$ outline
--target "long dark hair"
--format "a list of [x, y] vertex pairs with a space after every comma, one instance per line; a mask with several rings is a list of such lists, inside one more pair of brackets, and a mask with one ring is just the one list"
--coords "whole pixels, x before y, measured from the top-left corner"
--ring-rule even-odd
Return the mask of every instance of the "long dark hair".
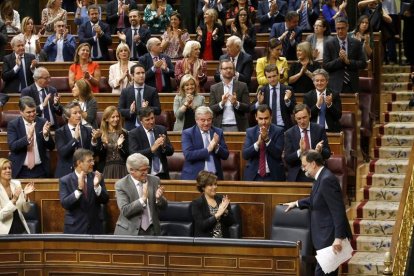
[[366, 19], [368, 20], [368, 27], [365, 33], [360, 33], [363, 34], [370, 33], [368, 34], [372, 35], [372, 30], [369, 17], [368, 15], [361, 15], [358, 19], [356, 26], [354, 32], [353, 30], [354, 34], [355, 34], [362, 31], [360, 29], [360, 25], [361, 25], [363, 20]]
[[241, 8], [236, 15], [235, 20], [234, 20], [237, 31], [237, 33], [240, 33], [241, 35], [241, 26], [239, 18], [240, 13], [243, 11], [247, 12], [246, 23], [249, 29], [250, 28], [252, 27], [252, 24], [250, 20], [250, 12], [247, 10], [249, 9]]

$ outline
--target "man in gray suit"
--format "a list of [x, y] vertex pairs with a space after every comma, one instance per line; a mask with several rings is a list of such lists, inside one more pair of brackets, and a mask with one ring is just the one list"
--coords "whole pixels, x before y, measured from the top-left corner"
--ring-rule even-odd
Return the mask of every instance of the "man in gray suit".
[[115, 186], [117, 203], [120, 210], [120, 214], [115, 228], [114, 235], [160, 235], [160, 224], [158, 216], [159, 210], [166, 208], [168, 204], [166, 199], [163, 195], [164, 189], [160, 184], [159, 177], [148, 175], [149, 163], [148, 158], [143, 155], [138, 153], [134, 153], [127, 158], [126, 164], [129, 175], [116, 182]]

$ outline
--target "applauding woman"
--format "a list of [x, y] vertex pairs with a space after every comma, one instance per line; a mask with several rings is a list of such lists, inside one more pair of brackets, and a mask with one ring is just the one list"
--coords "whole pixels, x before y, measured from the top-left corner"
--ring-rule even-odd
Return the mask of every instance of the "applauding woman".
[[176, 62], [175, 68], [174, 73], [175, 71], [175, 78], [178, 86], [180, 83], [182, 77], [186, 74], [190, 74], [197, 80], [200, 87], [202, 87], [207, 80], [207, 66], [203, 59], [199, 59], [201, 44], [197, 41], [188, 41], [185, 46], [183, 52], [184, 58]]
[[21, 28], [23, 36], [24, 34], [25, 44], [25, 53], [29, 53], [34, 55], [37, 57], [41, 51], [41, 47], [40, 43], [39, 38], [43, 29], [39, 30], [38, 34], [35, 33], [34, 23], [32, 18], [30, 17], [24, 17], [22, 21]]
[[167, 55], [172, 59], [182, 58], [183, 54], [183, 50], [185, 43], [191, 38], [186, 30], [182, 28], [182, 24], [181, 15], [177, 12], [172, 12], [170, 19], [170, 24], [166, 31], [165, 31], [161, 37], [162, 41], [161, 45], [163, 53]]
[[48, 0], [47, 4], [45, 9], [42, 10], [42, 17], [41, 21], [45, 28], [45, 35], [50, 35], [54, 33], [54, 23], [57, 21], [63, 21], [66, 26], [67, 20], [67, 11], [62, 8], [61, 9], [62, 1], [63, 0]]
[[254, 60], [255, 58], [256, 36], [255, 28], [250, 21], [249, 17], [249, 13], [242, 7], [237, 14], [234, 21], [231, 24], [231, 34], [239, 37], [242, 41], [243, 48], [242, 46], [243, 51], [251, 55]]
[[126, 159], [128, 156], [128, 135], [127, 131], [123, 129], [123, 123], [121, 115], [115, 106], [109, 106], [104, 110], [100, 128], [101, 132], [100, 140], [98, 140], [99, 158], [98, 170], [103, 171], [103, 175], [104, 179], [118, 179], [122, 178], [128, 174], [126, 167]]
[[22, 212], [28, 212], [30, 208], [28, 195], [35, 190], [34, 183], [32, 182], [26, 185], [23, 190], [21, 186], [20, 181], [11, 179], [12, 175], [11, 163], [8, 159], [0, 158], [0, 210], [0, 234], [31, 234]]
[[195, 125], [195, 110], [200, 106], [204, 105], [204, 96], [198, 95], [199, 91], [199, 87], [198, 83], [194, 77], [190, 74], [187, 74], [182, 77], [178, 93], [174, 99], [174, 105], [173, 107], [176, 120], [173, 131], [181, 131], [184, 129], [191, 127]]
[[129, 60], [130, 58], [130, 50], [127, 44], [121, 42], [116, 49], [116, 57], [118, 62], [114, 64], [109, 67], [109, 78], [108, 82], [112, 89], [112, 94], [120, 94], [122, 90], [130, 85], [132, 81], [132, 77], [129, 73], [130, 69], [135, 63]]
[[101, 74], [100, 69], [98, 63], [91, 60], [91, 54], [90, 56], [91, 46], [87, 43], [83, 43], [78, 46], [75, 52], [74, 63], [70, 66], [69, 71], [69, 85], [72, 89], [74, 86], [76, 81], [80, 79], [84, 79], [88, 82], [94, 94], [99, 92], [99, 82]]
[[152, 34], [161, 34], [166, 31], [166, 29], [170, 22], [170, 17], [173, 11], [172, 7], [169, 3], [168, 5], [166, 0], [152, 0], [150, 4], [147, 5], [144, 11], [144, 20], [147, 24], [150, 29]]
[[197, 188], [200, 193], [202, 193], [200, 197], [192, 201], [191, 206], [193, 219], [195, 224], [194, 235], [196, 237], [229, 238], [229, 227], [235, 222], [230, 207], [230, 201], [227, 196], [220, 196], [216, 194], [217, 186], [217, 176], [213, 173], [202, 170], [198, 175], [196, 180], [197, 182]]
[[224, 31], [222, 25], [218, 21], [218, 15], [216, 9], [209, 9], [204, 12], [204, 24], [199, 26], [196, 31], [197, 33], [197, 39], [201, 45], [201, 57], [205, 60], [219, 60], [220, 56], [223, 54], [222, 49], [224, 45]]
[[98, 105], [96, 99], [94, 98], [89, 85], [84, 79], [79, 79], [75, 84], [72, 90], [72, 94], [77, 102], [79, 103], [81, 110], [82, 121], [82, 125], [90, 127], [96, 129], [98, 126], [96, 118], [97, 116]]

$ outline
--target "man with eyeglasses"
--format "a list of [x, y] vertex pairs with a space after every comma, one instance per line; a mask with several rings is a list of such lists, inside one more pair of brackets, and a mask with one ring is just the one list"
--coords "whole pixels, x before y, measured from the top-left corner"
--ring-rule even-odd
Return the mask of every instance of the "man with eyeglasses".
[[74, 172], [70, 173], [59, 179], [59, 192], [61, 205], [65, 209], [64, 230], [64, 234], [104, 234], [107, 232], [103, 228], [103, 224], [101, 212], [101, 204], [106, 204], [109, 198], [101, 172], [97, 171], [93, 172], [94, 161], [93, 152], [82, 148], [75, 151], [73, 155], [73, 161], [75, 168]]
[[75, 51], [76, 47], [76, 41], [74, 36], [68, 33], [68, 30], [64, 22], [60, 20], [55, 22], [54, 26], [55, 34], [53, 34], [48, 37], [43, 49], [47, 56], [49, 62], [56, 62], [73, 61]]
[[21, 96], [28, 96], [34, 99], [36, 106], [36, 112], [37, 116], [45, 119], [50, 122], [52, 129], [57, 129], [58, 127], [56, 116], [57, 115], [61, 116], [63, 109], [60, 103], [60, 98], [55, 87], [49, 86], [50, 82], [50, 75], [48, 71], [45, 67], [39, 67], [35, 69], [33, 76], [34, 80], [33, 84], [25, 88], [21, 92]]

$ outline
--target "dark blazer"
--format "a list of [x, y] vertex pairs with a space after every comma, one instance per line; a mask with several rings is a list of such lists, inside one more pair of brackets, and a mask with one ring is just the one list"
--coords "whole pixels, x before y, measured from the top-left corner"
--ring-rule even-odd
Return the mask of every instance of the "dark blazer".
[[[182, 170], [181, 179], [186, 180], [195, 180], [199, 172], [204, 169], [205, 165], [205, 161], [209, 158], [208, 150], [204, 146], [203, 139], [200, 130], [197, 125], [193, 126], [193, 127], [183, 130], [182, 135], [182, 149], [185, 159], [184, 165]], [[229, 152], [226, 144], [224, 138], [223, 132], [220, 128], [212, 127], [211, 126], [210, 133], [211, 140], [215, 132], [219, 135], [219, 146], [217, 151], [210, 152], [213, 154], [216, 171], [219, 180], [223, 180], [223, 171], [221, 165], [221, 159], [225, 160], [229, 157]]]
[[[239, 131], [245, 131], [248, 124], [246, 115], [250, 109], [249, 96], [249, 92], [246, 84], [242, 82], [234, 80], [233, 83], [233, 93], [235, 93], [240, 104], [238, 109], [233, 108], [235, 114], [236, 122]], [[210, 90], [209, 105], [212, 110], [214, 114], [213, 125], [220, 128], [222, 124], [224, 109], [220, 109], [219, 103], [221, 102], [222, 96], [224, 93], [224, 87], [223, 82], [221, 82], [211, 86]]]
[[[27, 155], [27, 148], [29, 144], [27, 138], [24, 120], [20, 117], [15, 119], [8, 123], [7, 130], [7, 135], [10, 152], [9, 158], [11, 162], [12, 166], [12, 177], [17, 179], [21, 170]], [[35, 131], [37, 146], [42, 166], [45, 172], [49, 175], [50, 174], [49, 157], [46, 149], [52, 150], [56, 147], [53, 139], [50, 134], [48, 141], [45, 140], [42, 132], [44, 124], [46, 123], [46, 120], [42, 118], [36, 117], [35, 122]]]
[[277, 0], [278, 12], [273, 16], [269, 18], [268, 14], [269, 12], [269, 2], [265, 0], [258, 2], [257, 17], [259, 23], [260, 21], [260, 27], [259, 32], [262, 33], [268, 33], [270, 32], [273, 25], [273, 24], [286, 21], [285, 20], [285, 16], [287, 12], [287, 5], [286, 1], [282, 0]]
[[243, 42], [243, 49], [245, 53], [249, 54], [252, 58], [252, 59], [256, 59], [255, 46], [256, 48], [256, 30], [254, 26], [255, 25], [249, 24], [248, 26], [248, 30], [247, 35], [246, 35], [243, 40], [243, 33], [242, 35], [240, 31], [235, 32], [231, 31], [231, 35], [234, 35], [239, 37]]
[[76, 200], [75, 193], [78, 187], [78, 176], [73, 172], [64, 176], [59, 179], [59, 192], [61, 205], [65, 209], [64, 230], [64, 234], [104, 234], [103, 223], [104, 218], [101, 209], [101, 204], [105, 204], [108, 202], [109, 198], [103, 179], [100, 181], [101, 191], [99, 196], [96, 195], [93, 184], [94, 174], [90, 172], [87, 176], [87, 181], [86, 185], [87, 191], [87, 197], [83, 194], [81, 194], [80, 198]]
[[[319, 15], [319, 8], [320, 10], [319, 0], [312, 0], [312, 9], [308, 9], [307, 12], [308, 16], [309, 24], [312, 29], [311, 29], [313, 32], [313, 26]], [[303, 1], [304, 0], [289, 0], [288, 3], [288, 10], [291, 11], [297, 11], [300, 7], [300, 6]], [[298, 15], [301, 17], [301, 14]], [[300, 20], [299, 23], [300, 25]]]
[[[326, 92], [327, 96], [332, 94], [332, 103], [331, 107], [327, 107], [325, 117], [328, 128], [326, 131], [331, 132], [340, 132], [342, 128], [339, 121], [342, 115], [342, 106], [340, 96], [339, 94], [327, 88]], [[315, 89], [305, 94], [304, 95], [303, 103], [307, 105], [311, 110], [311, 119], [310, 117], [311, 122], [318, 123], [317, 121], [320, 111], [320, 109], [316, 106], [317, 100], [317, 93]]]
[[346, 214], [340, 185], [336, 176], [326, 168], [323, 168], [316, 181], [314, 181], [310, 197], [305, 198], [298, 201], [299, 208], [306, 208], [310, 209], [310, 226], [312, 241], [315, 249], [318, 250], [332, 245], [335, 238], [345, 239], [346, 238], [352, 239], [352, 233]]
[[[212, 48], [213, 56], [214, 60], [219, 60], [220, 57], [223, 53], [222, 49], [224, 45], [224, 30], [221, 24], [215, 23], [213, 29], [213, 30], [217, 28], [218, 30], [217, 34], [217, 38], [216, 40], [212, 39]], [[201, 58], [205, 59], [203, 55], [204, 53], [206, 43], [207, 35], [207, 27], [203, 24], [204, 25], [200, 25], [200, 27], [202, 31], [202, 36], [200, 41], [199, 39], [200, 45], [201, 43], [200, 56]]]
[[91, 127], [95, 129], [98, 128], [97, 118], [98, 104], [95, 98], [93, 97], [87, 101], [85, 102], [86, 108], [87, 116], [85, 120], [89, 123]]
[[[278, 107], [281, 111], [282, 121], [283, 119], [284, 125], [284, 129], [286, 130], [293, 126], [292, 117], [293, 110], [295, 105], [296, 105], [296, 100], [295, 95], [292, 90], [291, 87], [284, 85], [280, 83], [280, 97], [279, 102], [282, 103], [280, 107]], [[264, 93], [264, 97], [263, 104], [264, 104], [268, 105], [271, 109], [270, 100], [270, 90], [269, 85], [265, 85], [260, 89], [259, 93]], [[290, 90], [292, 91], [292, 95], [290, 99], [290, 103], [288, 107], [284, 100], [286, 90]], [[251, 105], [251, 110], [255, 112], [257, 107], [256, 108], [257, 101], [256, 99]], [[275, 124], [278, 122], [276, 122], [272, 120], [272, 123]]]
[[366, 60], [366, 56], [363, 50], [362, 44], [359, 40], [352, 38], [348, 36], [347, 38], [348, 58], [351, 64], [347, 65], [341, 61], [339, 57], [340, 47], [339, 42], [336, 36], [334, 37], [330, 37], [325, 43], [325, 48], [323, 54], [323, 68], [329, 72], [330, 79], [328, 85], [329, 88], [336, 92], [341, 93], [343, 88], [343, 84], [345, 67], [349, 75], [352, 88], [353, 92], [358, 92], [359, 74], [359, 70], [364, 69], [367, 65]]
[[158, 156], [162, 165], [164, 173], [169, 176], [169, 171], [168, 167], [167, 156], [171, 156], [174, 152], [174, 149], [170, 141], [169, 141], [165, 127], [160, 125], [155, 125], [153, 129], [154, 131], [154, 136], [155, 140], [162, 134], [166, 135], [166, 140], [165, 147], [160, 146], [155, 153], [152, 153], [150, 144], [147, 137], [145, 130], [142, 125], [139, 127], [134, 129], [129, 132], [129, 154], [137, 153], [141, 153], [149, 159], [149, 172], [151, 172], [152, 163], [152, 159], [155, 155]]
[[[296, 125], [288, 129], [285, 133], [285, 141], [284, 156], [286, 163], [288, 166], [288, 172], [287, 181], [296, 181], [298, 175], [301, 168], [301, 161], [299, 156], [298, 158], [297, 152], [299, 149], [299, 144], [301, 137], [300, 128]], [[324, 128], [318, 124], [310, 123], [310, 145], [313, 150], [319, 142], [323, 140], [323, 147], [321, 152], [322, 156], [325, 160], [329, 158], [331, 154], [326, 133]]]
[[[269, 134], [270, 142], [268, 146], [266, 146], [266, 159], [270, 172], [273, 181], [285, 181], [286, 177], [285, 174], [285, 170], [282, 159], [282, 154], [284, 147], [284, 129], [273, 124], [271, 124], [269, 130]], [[247, 160], [247, 164], [244, 172], [244, 176], [243, 180], [248, 181], [253, 181], [258, 173], [259, 165], [259, 157], [260, 151], [255, 151], [254, 145], [258, 139], [260, 130], [259, 126], [254, 126], [246, 130], [246, 138], [243, 147], [243, 159]]]
[[83, 148], [93, 150], [91, 143], [92, 136], [91, 132], [91, 128], [81, 126], [81, 138], [78, 142], [75, 138], [73, 138], [70, 130], [67, 124], [55, 131], [56, 147], [58, 155], [58, 159], [55, 174], [55, 178], [59, 178], [73, 172], [73, 154], [77, 148]]
[[[108, 24], [105, 23], [101, 21], [98, 22], [98, 23], [102, 30], [104, 34], [100, 36], [98, 40], [100, 49], [102, 54], [102, 59], [105, 60], [109, 60], [109, 50], [108, 52], [109, 47], [112, 43], [112, 40], [110, 30]], [[87, 43], [91, 45], [92, 48], [96, 43], [93, 38], [92, 26], [90, 21], [87, 22], [79, 26], [78, 33], [79, 43]], [[91, 57], [92, 55], [92, 49], [91, 51]]]
[[[113, 0], [109, 2], [108, 2], [106, 6], [106, 10], [107, 14], [106, 20], [110, 27], [111, 34], [116, 34], [117, 24], [119, 19], [118, 10], [118, 0]], [[129, 3], [129, 10], [137, 9], [137, 5], [135, 1], [133, 0], [124, 0], [124, 4], [128, 5]], [[124, 13], [124, 24], [125, 28], [131, 27], [130, 26], [130, 21], [129, 23], [128, 13]]]
[[[66, 38], [63, 43], [63, 48], [62, 52], [64, 60], [65, 61], [73, 61], [76, 48], [76, 40], [74, 36], [70, 34], [67, 34]], [[46, 53], [48, 58], [48, 61], [53, 62], [56, 60], [57, 52], [57, 44], [55, 43], [56, 35], [57, 34], [53, 34], [48, 37], [43, 49]]]
[[[139, 43], [137, 43], [133, 42], [133, 33], [131, 27], [128, 28], [124, 30], [124, 33], [126, 37], [126, 42], [129, 47], [131, 50], [131, 56], [132, 54], [132, 49], [134, 46], [134, 50], [137, 54], [138, 52], [138, 57], [140, 57], [147, 53], [148, 53], [146, 45], [147, 41], [151, 38], [151, 30], [146, 27], [141, 25], [138, 31], [139, 37], [140, 35], [140, 39]], [[139, 60], [132, 57], [131, 58], [130, 60]]]
[[[19, 87], [20, 87], [19, 72], [20, 68], [16, 73], [13, 69], [16, 64], [16, 56], [14, 52], [3, 57], [2, 78], [4, 82], [4, 86], [3, 93], [16, 93], [20, 92]], [[33, 77], [33, 73], [30, 68], [32, 62], [35, 58], [35, 56], [29, 53], [25, 53], [24, 56], [25, 68], [27, 85], [30, 86], [34, 81]]]
[[[240, 52], [240, 53], [237, 59], [236, 69], [235, 71], [239, 73], [238, 81], [240, 81], [246, 83], [248, 87], [249, 87], [253, 71], [253, 63], [252, 56], [246, 53]], [[214, 78], [216, 82], [220, 82], [221, 81], [219, 68], [218, 68], [214, 76]], [[229, 54], [225, 54], [221, 56], [220, 55], [220, 60], [229, 59], [231, 58], [227, 55]]]
[[[297, 60], [296, 51], [297, 44], [299, 44], [302, 40], [302, 30], [298, 27], [297, 27], [292, 30], [290, 30], [296, 33], [295, 39], [293, 44], [291, 44], [289, 39], [290, 35], [289, 32], [282, 41], [283, 53], [287, 60]], [[273, 24], [270, 34], [270, 38], [277, 38], [281, 36], [286, 30], [285, 22], [279, 22], [281, 23], [277, 23]]]
[[[156, 84], [155, 71], [152, 70], [154, 63], [150, 53], [145, 54], [139, 58], [139, 62], [144, 65], [146, 71], [145, 78], [145, 84], [150, 85], [148, 86], [156, 87]], [[158, 93], [163, 92], [172, 92], [171, 83], [171, 78], [175, 77], [174, 69], [175, 69], [173, 64], [172, 64], [171, 60], [168, 56], [164, 54], [160, 54], [159, 57], [161, 59], [165, 59], [168, 68], [168, 72], [166, 71], [162, 71], [162, 75], [164, 80], [165, 85], [163, 87], [162, 91], [157, 91]]]
[[7, 28], [5, 24], [1, 21], [0, 24], [0, 57], [3, 57], [5, 53], [4, 51], [8, 41]]
[[[132, 103], [136, 100], [135, 95], [134, 86], [132, 85], [123, 89], [119, 98], [118, 109], [122, 116], [125, 120], [125, 127], [128, 131], [136, 127], [135, 126], [137, 117], [137, 113], [130, 113], [130, 107]], [[155, 116], [161, 114], [161, 107], [158, 94], [155, 88], [147, 85], [144, 85], [143, 99], [148, 101], [149, 105], [154, 111]]]
[[[214, 215], [211, 215], [207, 201], [203, 193], [199, 198], [193, 200], [191, 204], [192, 213], [193, 219], [195, 225], [194, 230], [194, 237], [213, 237], [213, 231], [216, 224], [217, 220]], [[224, 238], [229, 238], [229, 227], [236, 222], [232, 213], [230, 203], [227, 208], [228, 212], [227, 215], [222, 215], [220, 219], [222, 233]], [[217, 203], [217, 207], [221, 204], [223, 196], [219, 195], [215, 195], [214, 198]]]
[[[21, 97], [25, 96], [29, 96], [34, 99], [35, 102], [37, 107], [36, 108], [36, 112], [38, 117], [42, 117], [43, 116], [44, 108], [43, 111], [40, 107], [43, 103], [40, 102], [39, 93], [35, 84], [33, 84], [21, 90]], [[58, 106], [54, 105], [54, 97], [57, 92], [56, 88], [52, 87], [53, 86], [48, 86], [46, 89], [46, 95], [51, 94], [51, 96], [49, 100], [49, 105], [52, 115], [54, 123], [55, 128], [59, 127], [58, 126], [57, 122], [56, 115], [61, 116], [63, 111], [63, 107], [59, 104]]]

